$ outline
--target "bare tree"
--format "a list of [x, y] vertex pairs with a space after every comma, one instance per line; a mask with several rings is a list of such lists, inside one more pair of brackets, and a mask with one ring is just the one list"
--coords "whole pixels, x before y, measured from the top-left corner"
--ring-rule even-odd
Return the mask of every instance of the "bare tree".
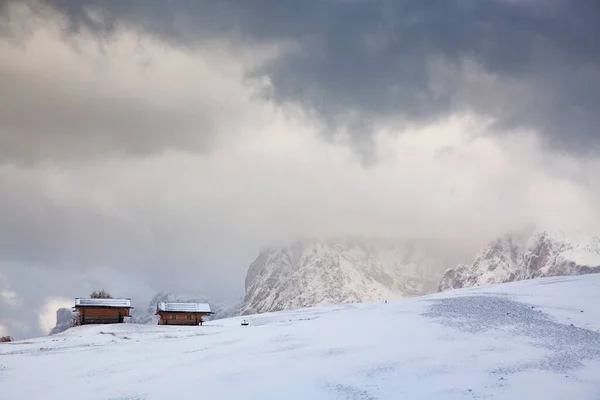
[[114, 297], [103, 289], [99, 291], [95, 291], [90, 294], [90, 298], [107, 299], [111, 299]]

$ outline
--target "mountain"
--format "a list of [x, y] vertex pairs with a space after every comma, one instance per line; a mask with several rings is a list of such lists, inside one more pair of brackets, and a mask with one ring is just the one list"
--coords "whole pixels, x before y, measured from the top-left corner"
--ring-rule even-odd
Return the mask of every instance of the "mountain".
[[64, 331], [72, 327], [73, 322], [75, 315], [73, 311], [69, 308], [61, 308], [57, 310], [57, 322], [55, 327], [51, 331], [48, 335], [54, 335]]
[[445, 272], [438, 287], [439, 291], [482, 285], [553, 276], [570, 275], [579, 275], [593, 273], [600, 273], [600, 238], [596, 235], [574, 235], [570, 236], [561, 232], [550, 232], [544, 231], [533, 234], [526, 242], [522, 243], [508, 235], [497, 239], [484, 249], [476, 258], [472, 265], [460, 265]]
[[263, 251], [249, 267], [245, 283], [245, 294], [242, 315], [300, 308], [320, 305], [337, 304], [411, 297], [434, 292], [443, 272], [443, 267], [432, 255], [427, 246], [410, 241], [358, 240], [341, 239], [337, 240], [311, 240], [297, 241], [286, 247], [274, 248]]

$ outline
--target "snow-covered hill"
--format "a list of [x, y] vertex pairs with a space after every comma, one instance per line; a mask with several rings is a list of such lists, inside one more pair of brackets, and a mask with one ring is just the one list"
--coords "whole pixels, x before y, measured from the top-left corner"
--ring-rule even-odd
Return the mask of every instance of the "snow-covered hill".
[[[464, 289], [399, 301], [341, 305], [264, 314], [211, 321], [200, 327], [155, 326], [135, 324], [76, 327], [54, 336], [0, 345], [0, 399], [86, 400], [231, 399], [355, 399], [492, 399], [597, 400], [600, 392], [600, 294], [600, 275], [537, 279], [491, 286]], [[242, 318], [249, 320], [249, 327], [239, 326]]]
[[558, 232], [541, 232], [532, 235], [526, 243], [521, 243], [510, 236], [505, 236], [494, 241], [478, 255], [472, 265], [463, 265], [447, 270], [440, 282], [439, 287], [440, 291], [458, 288], [528, 279], [539, 277], [600, 273], [600, 238], [595, 235], [568, 235]]
[[433, 258], [429, 249], [414, 243], [396, 241], [356, 240], [331, 240], [327, 241], [307, 240], [298, 241], [287, 247], [277, 248], [263, 251], [251, 265], [247, 273], [243, 314], [248, 314], [293, 309], [312, 306], [412, 297], [434, 292], [444, 269], [443, 264]]

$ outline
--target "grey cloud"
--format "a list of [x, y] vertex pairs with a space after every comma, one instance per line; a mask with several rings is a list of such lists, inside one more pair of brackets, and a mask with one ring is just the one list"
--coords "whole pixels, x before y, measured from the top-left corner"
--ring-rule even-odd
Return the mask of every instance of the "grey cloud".
[[[303, 49], [276, 60], [261, 71], [273, 79], [276, 98], [298, 100], [319, 111], [336, 127], [340, 122], [357, 135], [365, 135], [365, 122], [378, 117], [392, 115], [412, 121], [425, 121], [458, 110], [470, 109], [497, 119], [499, 132], [508, 127], [532, 127], [546, 135], [549, 144], [565, 149], [579, 151], [598, 150], [600, 117], [600, 45], [600, 5], [596, 0], [510, 1], [503, 0], [426, 2], [418, 1], [273, 1], [243, 2], [177, 1], [173, 2], [69, 1], [49, 0], [45, 2], [69, 17], [69, 32], [76, 32], [83, 26], [107, 37], [120, 24], [136, 28], [179, 45], [192, 46], [213, 35], [239, 36], [252, 40], [290, 39], [299, 43]], [[451, 86], [441, 93], [431, 88], [432, 74], [430, 66], [433, 59], [440, 59], [460, 71], [461, 61], [470, 60], [501, 81], [524, 86], [519, 93], [509, 92], [491, 102], [475, 94], [457, 99]], [[341, 118], [348, 109], [361, 111], [358, 123]], [[101, 18], [91, 18], [89, 10], [95, 10]]]
[[44, 77], [28, 75], [20, 71], [5, 70], [0, 66], [0, 129], [0, 154], [5, 162], [31, 161], [43, 159], [88, 159], [114, 152], [143, 155], [163, 151], [170, 148], [187, 149], [202, 151], [208, 147], [212, 137], [213, 130], [211, 116], [184, 104], [176, 109], [162, 105], [157, 101], [152, 102], [124, 97], [118, 94], [102, 93], [89, 85], [79, 84], [75, 81], [55, 82], [50, 79], [51, 73]]
[[[244, 73], [269, 56], [273, 50], [268, 46], [246, 47], [240, 50], [232, 43], [212, 43], [191, 53], [129, 30], [121, 30], [113, 37], [108, 33], [96, 42], [91, 35], [73, 35], [61, 30], [65, 24], [55, 13], [35, 2], [12, 2], [0, 9], [0, 22], [4, 30], [11, 30], [9, 40], [0, 42], [0, 57], [7, 61], [0, 64], [0, 163], [29, 164], [43, 162], [66, 163], [115, 156], [148, 156], [171, 150], [180, 150], [203, 154], [213, 147], [217, 133], [239, 131], [236, 121], [245, 117], [249, 96], [261, 86]], [[107, 29], [117, 25], [98, 23]]]
[[[209, 218], [193, 210], [167, 209], [154, 204], [152, 197], [138, 206], [130, 206], [127, 217], [121, 218], [112, 215], [96, 205], [87, 203], [80, 196], [78, 205], [61, 204], [51, 199], [40, 185], [37, 189], [18, 187], [0, 176], [0, 187], [12, 188], [0, 194], [0, 260], [16, 264], [35, 265], [45, 265], [56, 271], [82, 271], [106, 266], [129, 272], [154, 271], [146, 279], [154, 284], [165, 284], [160, 271], [172, 282], [191, 274], [200, 279], [202, 290], [208, 290], [212, 284], [228, 280], [227, 267], [237, 274], [242, 274], [248, 256], [252, 257], [252, 251], [240, 247], [236, 255], [228, 257], [229, 266], [223, 267], [218, 264], [227, 250], [221, 246], [229, 239], [217, 228], [209, 225]], [[76, 189], [85, 192], [86, 187]], [[39, 183], [45, 178], [39, 177]]]

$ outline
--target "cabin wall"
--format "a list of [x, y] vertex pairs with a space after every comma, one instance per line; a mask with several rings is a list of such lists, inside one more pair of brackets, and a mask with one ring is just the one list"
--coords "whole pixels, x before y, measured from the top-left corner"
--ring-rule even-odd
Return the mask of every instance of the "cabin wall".
[[177, 312], [179, 313], [171, 312], [158, 312], [159, 318], [158, 325], [189, 325], [194, 326], [199, 325], [203, 316], [210, 315], [205, 313], [189, 313]]
[[130, 308], [95, 307], [76, 307], [76, 311], [78, 312], [78, 321], [80, 325], [91, 324], [118, 323], [122, 323], [125, 317], [130, 316]]

